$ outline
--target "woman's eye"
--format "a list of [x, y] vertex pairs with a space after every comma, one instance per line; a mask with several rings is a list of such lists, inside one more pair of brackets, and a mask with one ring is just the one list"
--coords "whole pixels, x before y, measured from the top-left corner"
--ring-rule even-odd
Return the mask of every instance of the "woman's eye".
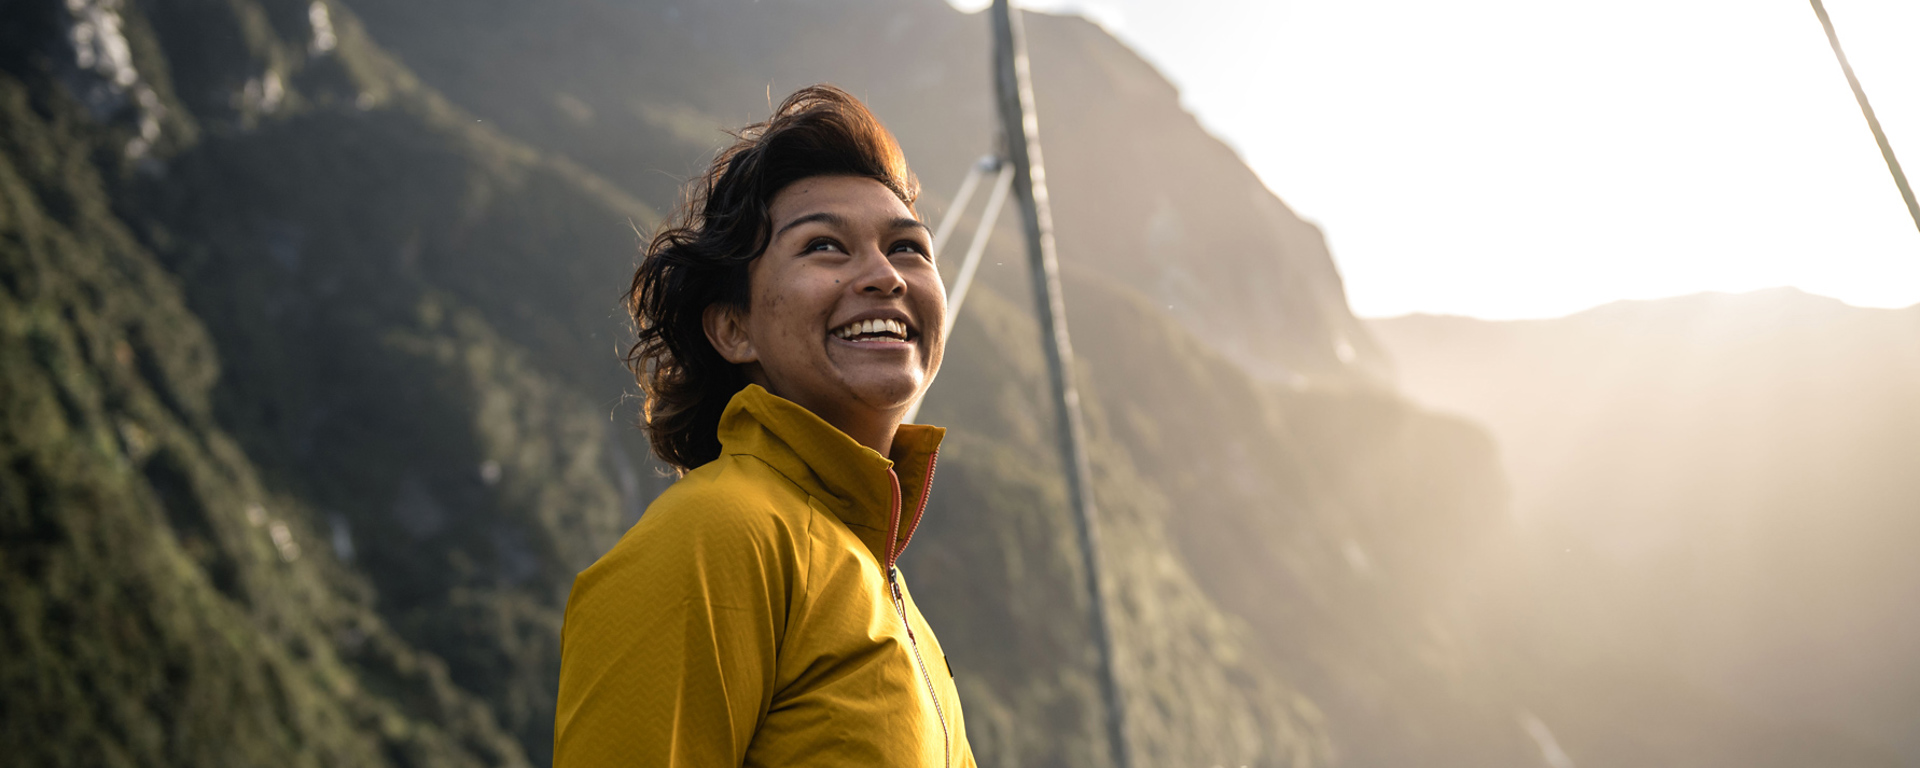
[[897, 253], [907, 252], [919, 254], [924, 256], [928, 255], [927, 248], [923, 245], [917, 242], [911, 241], [903, 241], [894, 245], [892, 252]]
[[842, 250], [838, 244], [830, 240], [817, 240], [808, 244], [805, 249], [806, 252], [833, 252]]

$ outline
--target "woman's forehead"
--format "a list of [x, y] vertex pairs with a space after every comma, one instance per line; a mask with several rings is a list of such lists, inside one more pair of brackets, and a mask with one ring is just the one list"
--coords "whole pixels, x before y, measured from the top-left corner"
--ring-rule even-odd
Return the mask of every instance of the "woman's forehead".
[[853, 176], [814, 176], [795, 181], [777, 192], [769, 203], [769, 214], [777, 233], [804, 219], [838, 224], [873, 223], [894, 224], [896, 219], [917, 220], [912, 211], [884, 184], [872, 178]]

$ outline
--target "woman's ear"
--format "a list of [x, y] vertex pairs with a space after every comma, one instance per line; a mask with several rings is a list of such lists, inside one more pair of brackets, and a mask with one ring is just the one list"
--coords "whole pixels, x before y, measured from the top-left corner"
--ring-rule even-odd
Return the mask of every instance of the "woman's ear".
[[723, 359], [735, 364], [757, 363], [757, 353], [747, 333], [745, 309], [721, 303], [716, 303], [708, 306], [703, 313], [703, 327], [706, 337]]

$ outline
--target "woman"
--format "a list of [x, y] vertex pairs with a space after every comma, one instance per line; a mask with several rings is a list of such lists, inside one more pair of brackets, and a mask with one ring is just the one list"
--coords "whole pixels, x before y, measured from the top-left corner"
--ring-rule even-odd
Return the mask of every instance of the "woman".
[[683, 473], [610, 552], [577, 577], [566, 611], [555, 743], [555, 766], [972, 766], [950, 666], [895, 567], [923, 512], [943, 429], [900, 423], [939, 367], [944, 343], [944, 290], [930, 250], [930, 235], [913, 210], [918, 187], [894, 139], [859, 101], [832, 86], [813, 86], [788, 97], [768, 122], [746, 128], [694, 187], [679, 219], [653, 238], [627, 296], [639, 337], [627, 360], [648, 397], [644, 417], [654, 452]]

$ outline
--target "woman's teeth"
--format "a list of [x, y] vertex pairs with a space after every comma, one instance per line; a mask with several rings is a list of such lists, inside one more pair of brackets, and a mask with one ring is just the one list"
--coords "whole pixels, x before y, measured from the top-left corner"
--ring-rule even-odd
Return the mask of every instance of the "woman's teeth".
[[831, 332], [833, 336], [852, 341], [907, 340], [907, 327], [902, 321], [888, 319], [878, 319], [852, 322]]

